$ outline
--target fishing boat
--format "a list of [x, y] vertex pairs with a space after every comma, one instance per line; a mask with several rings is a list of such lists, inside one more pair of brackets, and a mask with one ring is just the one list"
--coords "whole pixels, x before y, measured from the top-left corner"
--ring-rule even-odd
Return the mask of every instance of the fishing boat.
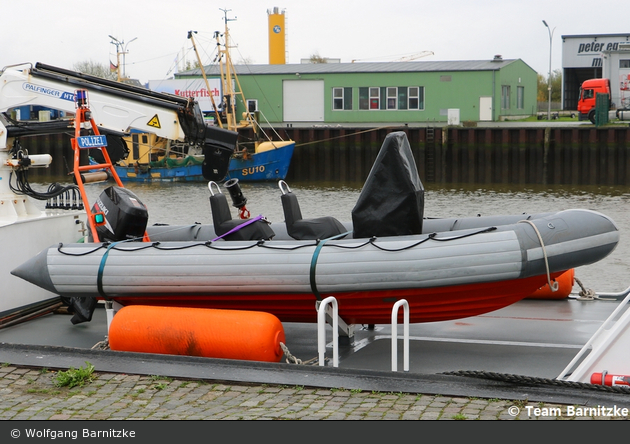
[[[260, 113], [256, 111], [243, 113], [243, 118], [239, 120], [236, 115], [237, 101], [247, 103], [239, 83], [229, 50], [230, 46], [228, 20], [226, 15], [225, 22], [224, 40], [220, 41], [220, 32], [215, 33], [218, 51], [218, 62], [220, 70], [222, 98], [220, 105], [216, 103], [196, 46], [193, 31], [188, 33], [198, 60], [205, 86], [212, 104], [215, 125], [234, 131], [246, 128], [253, 128], [254, 141], [240, 140], [230, 160], [226, 180], [237, 179], [242, 182], [271, 181], [286, 179], [296, 143], [291, 140], [274, 140], [260, 125]], [[121, 180], [146, 182], [151, 181], [205, 181], [202, 171], [203, 154], [188, 145], [158, 137], [151, 133], [136, 133], [124, 138], [130, 147], [125, 158], [117, 160], [115, 168]], [[168, 82], [161, 82], [159, 87], [168, 89]]]
[[[141, 182], [162, 181], [205, 181], [202, 170], [204, 155], [191, 147], [162, 138], [152, 133], [136, 133], [126, 136], [127, 145], [133, 147], [125, 159], [119, 159], [115, 166], [116, 172], [123, 181]], [[255, 144], [253, 154], [242, 147], [233, 154], [229, 162], [226, 180], [235, 179], [244, 182], [272, 181], [285, 179], [289, 169], [295, 146], [295, 141], [267, 141]]]
[[[392, 306], [401, 299], [408, 301], [410, 323], [418, 323], [458, 319], [490, 312], [517, 302], [547, 284], [554, 288], [554, 279], [570, 269], [600, 261], [614, 250], [620, 238], [616, 225], [609, 217], [591, 210], [575, 209], [544, 213], [462, 218], [430, 219], [424, 217], [424, 191], [405, 132], [392, 132], [386, 137], [352, 212], [352, 221], [341, 222], [329, 216], [303, 218], [297, 198], [285, 181], [279, 181], [279, 200], [285, 215], [284, 223], [269, 224], [263, 216], [233, 220], [226, 196], [217, 182], [209, 182], [209, 200], [213, 218], [212, 225], [158, 226], [147, 227], [148, 212], [137, 196], [122, 187], [108, 187], [99, 198], [100, 212], [114, 216], [95, 230], [91, 242], [53, 244], [13, 270], [12, 274], [71, 301], [107, 299], [123, 306], [132, 305], [210, 308], [258, 311], [274, 314], [283, 322], [317, 322], [316, 303], [329, 296], [337, 298], [339, 317], [349, 324], [390, 323]], [[235, 180], [224, 183], [235, 207], [244, 201]]]

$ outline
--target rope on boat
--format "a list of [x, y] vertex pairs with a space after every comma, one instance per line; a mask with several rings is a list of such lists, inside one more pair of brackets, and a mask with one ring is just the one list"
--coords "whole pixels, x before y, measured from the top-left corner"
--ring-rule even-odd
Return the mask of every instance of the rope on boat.
[[574, 277], [574, 281], [580, 286], [581, 290], [578, 297], [575, 299], [582, 300], [595, 300], [593, 299], [599, 298], [597, 295], [594, 290], [590, 289], [587, 290], [582, 284], [580, 280]]
[[[286, 357], [285, 361], [289, 364], [308, 365], [313, 365], [318, 362], [318, 357], [315, 357], [307, 361], [303, 361], [300, 359], [292, 355], [288, 348], [284, 343], [280, 342], [280, 345]], [[330, 358], [326, 358], [327, 361]]]
[[91, 350], [109, 350], [110, 348], [109, 342], [108, 340], [108, 336], [105, 336], [105, 339], [96, 343], [95, 345], [91, 347]]
[[[339, 136], [337, 136], [325, 139], [319, 139], [315, 141], [307, 142], [294, 145], [297, 147], [300, 146], [304, 146], [308, 145], [321, 143], [333, 140], [339, 139], [369, 132], [371, 132], [385, 129], [400, 128], [400, 126], [384, 126], [382, 127], [378, 127], [365, 130]], [[334, 129], [336, 128], [331, 128]]]
[[543, 239], [538, 229], [534, 223], [530, 220], [522, 220], [518, 223], [526, 223], [532, 226], [537, 236], [541, 246], [543, 253], [545, 264], [548, 284], [552, 292], [557, 291], [559, 287], [559, 283], [557, 281], [551, 282], [550, 273], [547, 254]]
[[261, 215], [259, 215], [240, 224], [221, 235], [210, 241], [210, 242], [214, 242], [235, 232], [259, 220], [265, 220], [265, 218]]
[[604, 385], [569, 381], [554, 379], [499, 373], [483, 371], [461, 371], [445, 372], [441, 374], [448, 375], [469, 377], [502, 381], [526, 385], [549, 385], [561, 387], [565, 387], [594, 390], [626, 394], [630, 394], [630, 387], [626, 386], [608, 386]]
[[601, 300], [606, 301], [615, 301], [615, 298], [603, 298], [598, 295], [594, 290], [590, 289], [586, 289], [578, 278], [574, 277], [574, 281], [580, 286], [581, 290], [578, 295], [575, 299], [577, 300], [584, 301]]
[[[142, 239], [139, 238], [116, 242], [113, 244], [106, 242], [95, 244], [94, 248], [88, 251], [77, 253], [68, 251], [64, 251], [64, 243], [59, 243], [56, 250], [61, 254], [72, 256], [85, 256], [94, 253], [103, 248], [124, 252], [132, 252], [139, 251], [144, 249], [153, 248], [160, 250], [180, 250], [202, 246], [219, 251], [230, 251], [245, 250], [257, 247], [267, 248], [268, 249], [289, 251], [318, 246], [319, 240], [315, 240], [312, 242], [290, 246], [276, 245], [264, 240], [258, 240], [248, 245], [233, 246], [230, 242], [216, 244], [209, 240], [205, 241], [200, 241], [195, 243], [182, 241], [176, 241], [172, 242], [181, 244], [176, 246], [164, 247], [162, 241], [144, 242], [134, 242]], [[329, 243], [325, 246], [346, 249], [359, 249], [364, 247], [370, 245], [383, 251], [392, 252], [403, 251], [413, 248], [430, 240], [446, 242], [496, 230], [496, 227], [489, 227], [472, 233], [468, 233], [460, 236], [444, 238], [440, 238], [436, 237], [437, 233], [428, 234], [426, 238], [413, 242], [406, 246], [392, 249], [383, 247], [377, 243], [378, 238], [374, 237], [367, 239], [362, 243], [357, 245], [345, 245]], [[186, 225], [188, 226], [174, 228], [173, 231], [194, 228], [198, 225]], [[117, 244], [124, 242], [134, 246], [130, 248], [120, 248]], [[169, 230], [159, 234], [163, 234], [171, 231]]]

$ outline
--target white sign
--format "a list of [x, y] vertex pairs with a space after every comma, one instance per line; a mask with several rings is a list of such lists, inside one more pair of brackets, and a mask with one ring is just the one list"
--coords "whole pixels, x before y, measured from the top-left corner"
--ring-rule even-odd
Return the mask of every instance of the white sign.
[[209, 91], [204, 80], [205, 79], [177, 79], [149, 81], [149, 89], [153, 91], [173, 94], [182, 97], [192, 97], [198, 102], [200, 107], [203, 112], [213, 112], [214, 110], [211, 99], [211, 95], [218, 109], [221, 110], [222, 95], [221, 90], [221, 82], [219, 78], [208, 79]]
[[562, 62], [563, 68], [602, 68], [602, 53], [605, 51], [617, 51], [620, 43], [627, 43], [630, 35], [588, 35], [562, 36], [563, 41], [562, 50]]
[[93, 135], [91, 136], [81, 136], [77, 138], [79, 148], [84, 149], [100, 147], [107, 147], [107, 141], [105, 135]]

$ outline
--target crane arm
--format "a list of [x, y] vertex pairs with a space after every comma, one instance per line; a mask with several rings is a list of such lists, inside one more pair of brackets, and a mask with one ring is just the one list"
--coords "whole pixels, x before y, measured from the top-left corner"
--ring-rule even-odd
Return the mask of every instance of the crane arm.
[[[93, 121], [104, 134], [126, 134], [133, 130], [151, 133], [167, 139], [201, 146], [208, 162], [213, 161], [224, 163], [227, 171], [226, 151], [233, 152], [238, 136], [236, 132], [207, 125], [197, 102], [192, 98], [185, 98], [172, 94], [154, 92], [144, 88], [105, 79], [44, 64], [38, 63], [17, 65], [5, 68], [0, 76], [0, 113], [22, 106], [35, 105], [71, 113], [76, 111], [76, 90], [84, 90], [88, 92]], [[66, 128], [72, 128], [74, 122], [70, 120], [54, 124], [47, 122], [32, 122], [16, 124], [6, 117], [0, 120], [0, 151], [7, 150], [7, 138], [29, 135], [44, 134], [62, 131]], [[223, 166], [218, 168], [208, 165], [209, 170], [216, 171], [212, 176], [216, 180], [223, 179], [217, 177]], [[220, 156], [216, 155], [218, 150], [223, 151]]]
[[431, 55], [435, 54], [431, 51], [425, 51], [418, 53], [408, 56], [403, 57], [393, 61], [410, 61], [414, 60]]

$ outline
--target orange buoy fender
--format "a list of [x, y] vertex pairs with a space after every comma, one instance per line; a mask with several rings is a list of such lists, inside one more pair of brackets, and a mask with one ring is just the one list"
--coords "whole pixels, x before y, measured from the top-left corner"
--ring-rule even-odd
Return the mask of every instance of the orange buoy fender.
[[548, 284], [547, 284], [539, 289], [531, 295], [526, 298], [531, 299], [562, 299], [569, 296], [574, 286], [574, 269], [569, 269], [558, 276], [555, 280], [558, 284], [558, 291], [553, 292]]
[[285, 343], [285, 336], [282, 324], [274, 315], [263, 312], [211, 309], [131, 305], [121, 308], [112, 319], [108, 335], [109, 345], [112, 350], [134, 352], [195, 356], [229, 359], [272, 362], [279, 362], [283, 354], [280, 342]]
[[591, 377], [591, 384], [603, 385], [610, 386], [630, 386], [630, 376], [624, 375], [614, 375], [599, 373], [593, 373]]

